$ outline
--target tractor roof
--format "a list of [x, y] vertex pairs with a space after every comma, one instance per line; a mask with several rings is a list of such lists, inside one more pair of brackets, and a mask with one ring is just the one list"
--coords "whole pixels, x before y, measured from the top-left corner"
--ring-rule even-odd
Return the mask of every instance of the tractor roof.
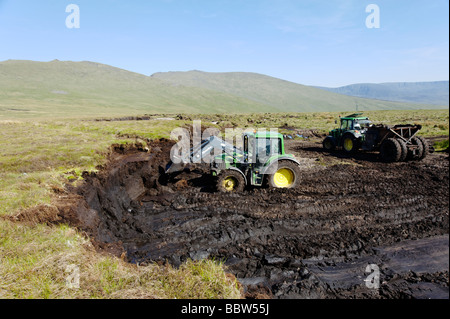
[[341, 117], [341, 119], [348, 119], [346, 120], [351, 119], [349, 120], [358, 119], [367, 119], [368, 121], [368, 117], [364, 117], [360, 116], [364, 113], [354, 113], [356, 114], [352, 114], [344, 117]]

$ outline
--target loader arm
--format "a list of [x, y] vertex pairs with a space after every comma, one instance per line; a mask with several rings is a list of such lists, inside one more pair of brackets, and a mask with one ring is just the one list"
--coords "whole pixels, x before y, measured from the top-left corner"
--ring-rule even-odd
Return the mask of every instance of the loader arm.
[[186, 164], [193, 163], [201, 163], [205, 159], [209, 158], [212, 151], [215, 150], [220, 150], [221, 154], [226, 154], [233, 157], [240, 156], [244, 156], [244, 152], [240, 149], [216, 136], [212, 136], [207, 139], [203, 140], [200, 144], [191, 148], [190, 152], [184, 156], [180, 156], [176, 154], [172, 154], [171, 162], [166, 166], [166, 173], [171, 173], [178, 172], [183, 170]]

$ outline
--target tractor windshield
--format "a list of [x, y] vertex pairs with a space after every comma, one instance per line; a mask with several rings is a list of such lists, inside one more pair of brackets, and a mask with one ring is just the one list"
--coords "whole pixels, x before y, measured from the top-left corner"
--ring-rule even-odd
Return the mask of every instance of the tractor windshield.
[[282, 143], [280, 139], [270, 138], [257, 138], [256, 141], [256, 147], [257, 157], [258, 157], [260, 161], [264, 161], [273, 155], [280, 154], [282, 153], [281, 143]]
[[370, 120], [366, 119], [356, 119], [355, 122], [355, 128], [358, 124], [361, 129], [369, 128], [372, 124]]
[[354, 125], [353, 120], [351, 119], [345, 119], [341, 120], [341, 129], [344, 130], [352, 130]]

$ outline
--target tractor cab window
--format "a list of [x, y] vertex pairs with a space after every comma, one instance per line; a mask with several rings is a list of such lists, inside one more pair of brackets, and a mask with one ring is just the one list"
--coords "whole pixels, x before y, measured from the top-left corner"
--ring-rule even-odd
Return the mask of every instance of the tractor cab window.
[[255, 148], [255, 139], [254, 137], [250, 137], [246, 135], [244, 137], [244, 150], [245, 162], [254, 162], [254, 157], [253, 159]]
[[281, 142], [282, 144], [281, 139], [269, 138], [258, 138], [256, 141], [256, 147], [257, 155], [260, 161], [264, 161], [273, 155], [280, 154], [282, 153]]
[[279, 139], [270, 139], [270, 155], [277, 154], [281, 154], [282, 150], [281, 149], [281, 140]]
[[341, 129], [344, 130], [352, 130], [353, 128], [353, 121], [351, 120], [342, 120], [341, 125]]
[[358, 125], [359, 125], [361, 129], [369, 128], [372, 124], [371, 121], [365, 119], [363, 120], [357, 120], [355, 126]]

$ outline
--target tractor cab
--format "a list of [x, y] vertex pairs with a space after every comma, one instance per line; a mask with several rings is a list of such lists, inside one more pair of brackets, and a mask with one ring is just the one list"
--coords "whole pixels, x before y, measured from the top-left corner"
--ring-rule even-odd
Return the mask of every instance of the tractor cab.
[[350, 130], [365, 129], [371, 126], [372, 124], [368, 117], [362, 117], [360, 116], [364, 113], [357, 113], [345, 117], [341, 117], [341, 129], [344, 131]]
[[365, 138], [365, 134], [368, 128], [372, 126], [372, 124], [368, 117], [363, 117], [362, 114], [364, 113], [356, 113], [344, 117], [340, 117], [340, 127], [331, 131], [328, 137], [323, 141], [323, 147], [327, 150], [332, 150], [338, 147], [343, 147], [344, 150], [350, 153], [356, 151], [361, 145]]
[[355, 113], [357, 114], [352, 114], [344, 117], [340, 117], [340, 128], [330, 131], [330, 135], [334, 137], [339, 146], [340, 142], [342, 138], [345, 133], [350, 133], [356, 137], [360, 137], [372, 124], [368, 117], [361, 117], [362, 113]]
[[271, 131], [257, 131], [250, 133], [244, 133], [243, 138], [244, 145], [243, 150], [247, 157], [246, 162], [243, 166], [246, 167], [244, 175], [248, 176], [248, 185], [261, 186], [266, 179], [271, 187], [282, 188], [290, 188], [296, 185], [299, 175], [298, 167], [300, 165], [292, 154], [285, 154], [284, 135]]

